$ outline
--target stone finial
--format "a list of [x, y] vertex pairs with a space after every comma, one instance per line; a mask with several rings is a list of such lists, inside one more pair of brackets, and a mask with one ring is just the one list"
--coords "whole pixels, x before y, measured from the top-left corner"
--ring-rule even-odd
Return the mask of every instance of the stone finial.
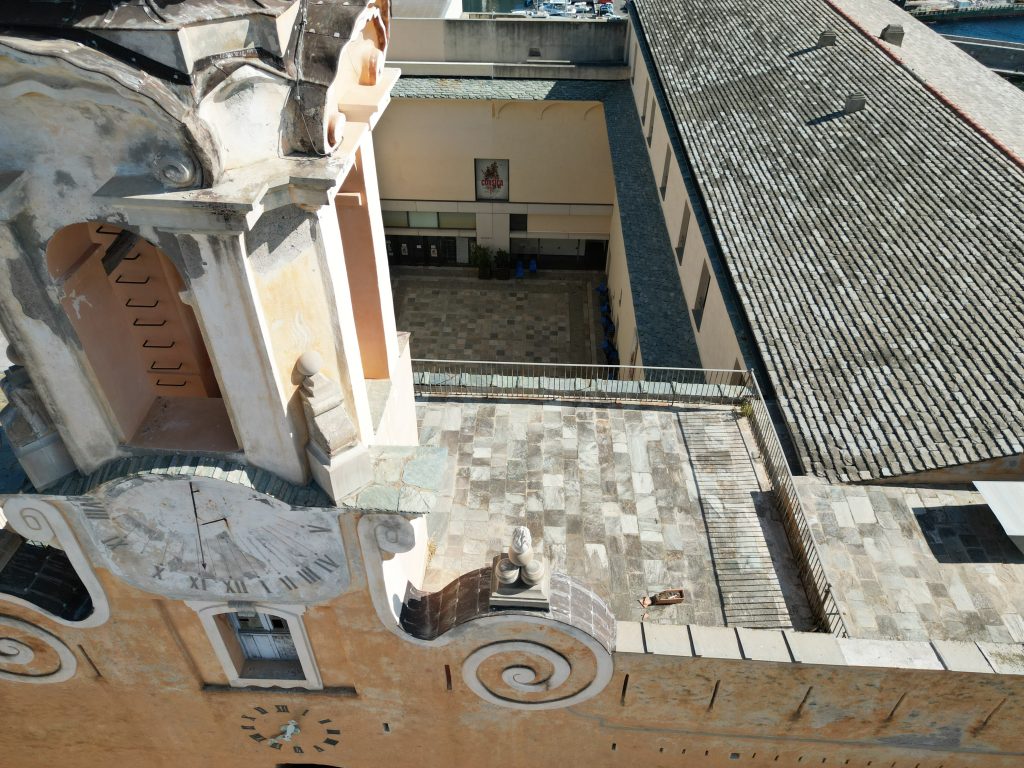
[[302, 354], [296, 362], [296, 369], [303, 378], [300, 390], [309, 439], [305, 449], [314, 479], [337, 503], [372, 481], [373, 471], [367, 448], [359, 442], [358, 431], [345, 406], [345, 397], [340, 385], [320, 372], [324, 362], [317, 352], [311, 350]]
[[525, 526], [517, 526], [512, 533], [511, 545], [508, 552], [509, 559], [515, 564], [519, 566], [527, 565], [533, 559], [532, 542], [532, 537], [529, 529]]
[[307, 351], [300, 356], [296, 364], [297, 371], [304, 377], [301, 387], [303, 406], [309, 432], [309, 440], [328, 458], [335, 456], [346, 448], [357, 442], [358, 436], [356, 429], [344, 406], [344, 396], [338, 384], [320, 373], [322, 358], [316, 351]]
[[493, 564], [492, 590], [490, 600], [492, 607], [510, 607], [547, 609], [548, 605], [547, 592], [545, 586], [546, 569], [542, 558], [535, 555], [532, 545], [532, 535], [526, 526], [518, 526], [512, 531], [511, 542], [507, 554], [496, 557]]
[[298, 372], [304, 377], [310, 377], [319, 372], [322, 367], [323, 363], [321, 355], [317, 352], [313, 350], [308, 350], [301, 355], [298, 359], [296, 365]]

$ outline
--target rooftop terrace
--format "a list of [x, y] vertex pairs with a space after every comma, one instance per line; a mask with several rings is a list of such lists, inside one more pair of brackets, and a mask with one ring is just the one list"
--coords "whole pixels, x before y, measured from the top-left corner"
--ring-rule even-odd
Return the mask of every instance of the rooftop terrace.
[[[427, 522], [435, 545], [423, 588], [436, 592], [462, 574], [487, 566], [507, 545], [513, 526], [527, 525], [552, 570], [566, 573], [607, 601], [617, 620], [653, 623], [814, 630], [827, 623], [833, 632], [868, 639], [973, 641], [1004, 644], [1024, 642], [1024, 561], [975, 491], [852, 486], [806, 477], [793, 480], [778, 462], [777, 442], [758, 431], [768, 419], [756, 390], [733, 383], [700, 385], [723, 396], [701, 398], [699, 385], [675, 386], [673, 396], [658, 382], [587, 380], [599, 368], [534, 366], [512, 374], [439, 372], [441, 363], [418, 362], [419, 413], [421, 444], [446, 449], [453, 465], [452, 485]], [[677, 587], [686, 594], [680, 605], [643, 607], [639, 598]], [[496, 364], [462, 364], [481, 371]], [[446, 380], [447, 391], [428, 382]], [[551, 370], [547, 379], [530, 374]], [[803, 529], [814, 543], [804, 544]]]

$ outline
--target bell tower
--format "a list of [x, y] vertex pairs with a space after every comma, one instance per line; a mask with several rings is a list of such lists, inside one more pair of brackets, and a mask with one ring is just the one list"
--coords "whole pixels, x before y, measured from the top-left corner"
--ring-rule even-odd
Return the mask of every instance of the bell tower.
[[[385, 67], [390, 19], [387, 4], [357, 6], [332, 0], [322, 3], [275, 3], [262, 10], [224, 3], [222, 18], [198, 20], [184, 5], [157, 18], [133, 18], [127, 5], [111, 21], [86, 44], [63, 41], [57, 28], [35, 37], [0, 38], [0, 77], [5, 128], [0, 151], [0, 322], [20, 363], [9, 382], [11, 409], [4, 417], [19, 459], [38, 490], [75, 470], [88, 474], [114, 459], [155, 453], [202, 453], [252, 465], [300, 486], [314, 479], [336, 502], [369, 481], [368, 446], [417, 444], [408, 338], [395, 328], [376, 177], [373, 129], [386, 106], [399, 71]], [[251, 30], [243, 41], [233, 39], [242, 12]], [[96, 28], [73, 14], [56, 24]]]

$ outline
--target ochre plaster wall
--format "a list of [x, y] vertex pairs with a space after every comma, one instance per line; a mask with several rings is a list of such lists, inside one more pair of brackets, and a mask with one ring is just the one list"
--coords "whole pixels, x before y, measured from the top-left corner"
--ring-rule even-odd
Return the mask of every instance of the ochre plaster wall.
[[[572, 708], [521, 712], [486, 703], [469, 689], [461, 676], [462, 661], [475, 649], [506, 636], [488, 629], [486, 620], [445, 647], [427, 648], [403, 640], [384, 629], [372, 608], [362, 577], [354, 579], [351, 591], [329, 604], [310, 609], [304, 617], [326, 685], [338, 688], [321, 692], [228, 690], [194, 612], [180, 603], [164, 601], [119, 584], [102, 571], [114, 618], [92, 631], [47, 626], [72, 648], [79, 660], [78, 675], [64, 684], [30, 685], [0, 681], [0, 697], [7, 722], [18, 722], [0, 732], [4, 764], [21, 768], [136, 766], [177, 768], [181, 765], [270, 768], [280, 763], [308, 761], [350, 768], [474, 765], [514, 751], [517, 765], [700, 766], [896, 765], [901, 768], [951, 766], [1017, 766], [1024, 753], [1019, 733], [1024, 679], [947, 672], [785, 664], [617, 653], [613, 679], [596, 698]], [[274, 751], [249, 739], [241, 716], [281, 704], [296, 713], [306, 709], [340, 729], [339, 744], [315, 756]], [[46, 626], [34, 612], [5, 605], [2, 611]], [[451, 691], [446, 686], [445, 664], [452, 674]], [[1003, 706], [985, 723], [985, 718], [1003, 700]]]
[[385, 199], [459, 201], [475, 201], [474, 159], [509, 159], [509, 202], [540, 203], [610, 204], [615, 193], [604, 116], [599, 105], [583, 102], [522, 102], [395, 99], [375, 130], [375, 143], [382, 148], [377, 158], [381, 197]]

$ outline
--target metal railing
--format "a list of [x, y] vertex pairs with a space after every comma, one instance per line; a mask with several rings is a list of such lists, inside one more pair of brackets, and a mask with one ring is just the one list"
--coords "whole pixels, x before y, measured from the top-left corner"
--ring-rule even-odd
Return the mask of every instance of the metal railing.
[[413, 360], [414, 387], [418, 395], [441, 397], [492, 397], [512, 399], [575, 399], [583, 401], [650, 402], [673, 405], [692, 403], [736, 404], [752, 395], [747, 372], [733, 370], [687, 369], [629, 366], [428, 360]]
[[812, 610], [821, 629], [843, 638], [849, 635], [823, 566], [779, 438], [755, 377], [749, 371], [747, 380], [752, 394], [745, 402], [743, 410], [749, 421], [761, 454], [762, 463], [771, 481], [775, 497], [794, 558]]
[[771, 482], [787, 536], [812, 610], [821, 629], [840, 636], [847, 636], [848, 632], [824, 569], [778, 436], [753, 372], [716, 369], [688, 369], [652, 367], [433, 360], [412, 360], [416, 395], [443, 398], [452, 397], [559, 400], [590, 402], [640, 402], [666, 405], [717, 404], [740, 406], [748, 418], [766, 470]]

